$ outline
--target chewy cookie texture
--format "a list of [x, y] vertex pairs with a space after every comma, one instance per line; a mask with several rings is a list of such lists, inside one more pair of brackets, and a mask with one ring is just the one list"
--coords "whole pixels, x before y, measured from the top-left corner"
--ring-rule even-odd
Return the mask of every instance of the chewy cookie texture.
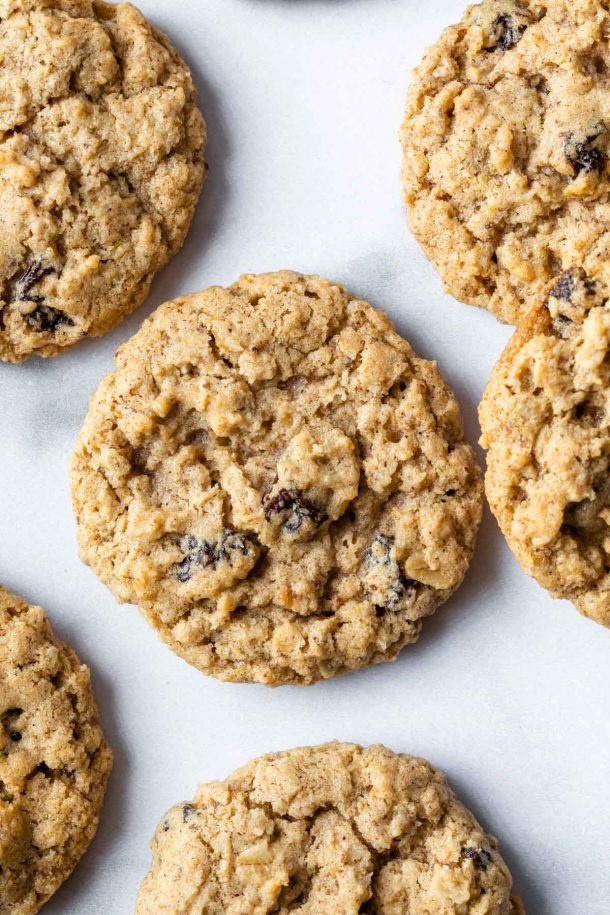
[[487, 0], [468, 8], [460, 24], [448, 28], [418, 66], [408, 96], [401, 138], [404, 155], [403, 184], [412, 230], [439, 271], [447, 290], [463, 301], [488, 309], [504, 322], [516, 323], [543, 294], [549, 281], [571, 266], [583, 266], [589, 276], [610, 282], [610, 186], [608, 162], [610, 139], [610, 6], [606, 0], [521, 0]]
[[164, 35], [150, 25], [133, 6], [85, 0], [0, 0], [0, 269], [0, 361], [19, 362], [32, 355], [53, 356], [85, 336], [106, 333], [145, 299], [154, 275], [183, 244], [204, 179], [205, 124], [196, 106], [196, 92], [188, 69]]
[[81, 555], [120, 600], [136, 602], [167, 643], [189, 662], [222, 679], [303, 684], [395, 657], [403, 646], [418, 639], [424, 620], [459, 586], [469, 564], [481, 515], [482, 485], [471, 448], [464, 442], [458, 405], [434, 363], [419, 359], [383, 314], [331, 282], [286, 271], [262, 276], [246, 275], [228, 289], [216, 287], [162, 306], [118, 352], [115, 372], [104, 380], [92, 400], [72, 464], [72, 486]]
[[71, 649], [55, 638], [41, 608], [30, 606], [0, 586], [0, 915], [30, 915], [38, 911], [71, 873], [96, 832], [105, 789], [112, 764], [112, 754], [104, 741], [91, 688], [89, 672]]
[[508, 542], [523, 568], [554, 596], [570, 599], [583, 614], [610, 627], [610, 485], [609, 470], [610, 434], [610, 304], [607, 288], [577, 268], [567, 272], [553, 285], [545, 301], [523, 319], [491, 377], [480, 408], [482, 445], [489, 450], [486, 489], [489, 501]]
[[525, 915], [519, 900], [511, 899], [511, 878], [495, 839], [486, 834], [454, 795], [441, 773], [419, 758], [395, 754], [380, 745], [364, 749], [351, 745], [335, 743], [264, 756], [237, 771], [227, 781], [201, 785], [192, 803], [176, 805], [161, 821], [152, 842], [153, 864], [140, 890], [136, 915], [194, 915], [203, 911], [211, 915], [286, 915], [291, 912], [313, 915], [356, 913], [393, 915], [459, 912], [463, 915]]

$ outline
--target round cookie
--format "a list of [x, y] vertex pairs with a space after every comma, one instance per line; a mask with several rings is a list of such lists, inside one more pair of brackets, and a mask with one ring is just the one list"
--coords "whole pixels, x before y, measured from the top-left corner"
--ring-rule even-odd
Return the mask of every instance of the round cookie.
[[152, 27], [132, 5], [86, 0], [0, 0], [0, 212], [0, 361], [19, 362], [34, 354], [48, 357], [59, 353], [85, 336], [97, 336], [110, 330], [145, 299], [154, 275], [183, 244], [204, 179], [205, 124], [196, 106], [196, 91], [189, 70], [163, 34]]
[[489, 450], [486, 489], [490, 505], [510, 546], [522, 567], [555, 597], [570, 599], [581, 613], [610, 627], [610, 487], [608, 474], [610, 447], [610, 305], [607, 289], [577, 268], [564, 274], [551, 289], [546, 300], [523, 319], [493, 373], [480, 406], [481, 444]]
[[96, 833], [105, 789], [112, 764], [112, 753], [104, 741], [91, 688], [89, 670], [81, 664], [73, 651], [54, 636], [41, 608], [30, 606], [0, 586], [0, 915], [29, 915], [38, 911], [70, 874]]
[[408, 96], [401, 138], [404, 155], [403, 186], [412, 230], [440, 274], [448, 292], [465, 302], [487, 308], [502, 321], [516, 324], [561, 270], [582, 265], [589, 275], [610, 281], [610, 175], [607, 163], [610, 143], [610, 10], [598, 0], [553, 0], [552, 4], [530, 0], [485, 0], [468, 8], [460, 24], [447, 29], [417, 67]]
[[393, 657], [420, 634], [423, 622], [460, 584], [469, 563], [481, 515], [482, 483], [471, 449], [463, 440], [460, 410], [435, 364], [418, 358], [384, 315], [331, 282], [286, 271], [258, 276], [246, 275], [228, 289], [216, 287], [163, 305], [118, 352], [115, 373], [105, 378], [92, 400], [72, 464], [72, 486], [81, 555], [120, 600], [136, 602], [167, 643], [191, 664], [224, 680], [305, 684]]
[[177, 805], [162, 818], [152, 842], [153, 864], [141, 887], [136, 909], [137, 915], [190, 915], [204, 911], [210, 915], [263, 915], [296, 912], [308, 915], [367, 912], [371, 915], [402, 915], [407, 912], [459, 912], [463, 915], [524, 915], [522, 905], [510, 896], [511, 878], [494, 838], [486, 834], [449, 788], [443, 775], [421, 759], [395, 754], [381, 745], [364, 749], [353, 745], [334, 743], [263, 756], [222, 781], [200, 786], [192, 803]]

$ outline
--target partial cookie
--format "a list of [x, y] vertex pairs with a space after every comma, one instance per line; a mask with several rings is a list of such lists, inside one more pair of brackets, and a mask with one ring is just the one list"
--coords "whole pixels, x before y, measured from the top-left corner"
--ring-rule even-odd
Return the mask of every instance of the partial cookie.
[[140, 889], [136, 915], [196, 915], [265, 915], [297, 912], [305, 915], [437, 913], [468, 915], [523, 915], [523, 907], [510, 896], [512, 880], [494, 838], [486, 834], [449, 788], [443, 775], [421, 759], [395, 754], [381, 745], [365, 749], [352, 745], [334, 743], [263, 756], [236, 772], [225, 781], [202, 785], [191, 803], [176, 805], [161, 821], [152, 842], [153, 864]]
[[205, 124], [196, 106], [196, 92], [189, 70], [163, 33], [152, 27], [133, 6], [86, 0], [0, 0], [0, 256], [0, 361], [20, 362], [33, 354], [52, 357], [85, 336], [97, 336], [111, 329], [145, 299], [154, 275], [183, 244], [204, 179]]
[[41, 608], [30, 606], [0, 586], [0, 915], [29, 915], [38, 911], [71, 873], [96, 832], [106, 786], [112, 763], [112, 754], [104, 740], [90, 683], [89, 671], [70, 648], [55, 638]]
[[483, 447], [489, 449], [486, 488], [491, 507], [520, 565], [555, 597], [570, 599], [582, 613], [610, 627], [610, 303], [607, 289], [578, 269], [565, 273], [551, 289], [546, 300], [522, 321], [493, 373], [480, 407]]
[[332, 282], [288, 272], [245, 276], [228, 289], [216, 287], [163, 305], [118, 353], [115, 373], [104, 380], [93, 399], [72, 463], [72, 483], [81, 555], [120, 600], [136, 602], [169, 645], [192, 664], [222, 679], [301, 684], [395, 657], [403, 646], [418, 638], [424, 620], [456, 589], [468, 568], [481, 515], [482, 485], [471, 448], [464, 442], [459, 408], [435, 364], [418, 358], [385, 316]]
[[401, 138], [404, 153], [403, 186], [413, 232], [440, 273], [446, 289], [462, 301], [487, 308], [502, 321], [516, 323], [542, 294], [550, 281], [572, 265], [584, 266], [589, 276], [610, 281], [610, 177], [607, 164], [610, 141], [610, 10], [599, 0], [553, 0], [552, 4], [531, 0], [488, 0], [468, 8], [461, 23], [447, 29], [418, 66], [408, 96]]

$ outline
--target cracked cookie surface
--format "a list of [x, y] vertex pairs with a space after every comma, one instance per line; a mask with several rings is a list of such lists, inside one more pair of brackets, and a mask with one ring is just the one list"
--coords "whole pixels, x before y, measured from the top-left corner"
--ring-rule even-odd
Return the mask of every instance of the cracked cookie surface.
[[335, 743], [261, 756], [224, 781], [201, 785], [192, 803], [176, 805], [162, 818], [152, 842], [153, 864], [141, 888], [136, 909], [137, 915], [194, 915], [203, 911], [211, 915], [286, 915], [291, 912], [313, 915], [369, 913], [373, 915], [441, 915], [524, 915], [520, 901], [510, 898], [511, 878], [495, 839], [485, 833], [448, 787], [443, 775], [421, 759], [395, 754], [380, 745], [364, 749], [353, 745]]
[[607, 288], [577, 268], [566, 273], [554, 283], [545, 301], [523, 319], [493, 373], [480, 406], [482, 445], [489, 451], [486, 490], [490, 505], [520, 565], [555, 597], [570, 599], [583, 614], [610, 627], [610, 302]]
[[167, 39], [132, 6], [87, 0], [0, 0], [0, 262], [0, 361], [19, 362], [34, 354], [51, 357], [83, 337], [105, 334], [145, 299], [155, 273], [179, 250], [187, 232], [204, 179], [205, 124], [196, 106], [196, 92], [189, 70]]
[[461, 23], [447, 29], [416, 70], [408, 96], [401, 136], [403, 151], [403, 188], [413, 232], [439, 272], [447, 290], [462, 301], [487, 308], [502, 321], [515, 324], [543, 294], [548, 282], [571, 266], [583, 266], [589, 275], [610, 282], [610, 174], [607, 166], [610, 143], [610, 4], [605, 0], [553, 0], [552, 4], [531, 0], [488, 0], [468, 8]]
[[72, 487], [81, 555], [120, 600], [136, 602], [169, 645], [193, 665], [222, 679], [306, 683], [394, 657], [419, 635], [424, 621], [456, 588], [467, 570], [481, 516], [482, 484], [471, 448], [464, 442], [459, 407], [434, 363], [418, 358], [384, 315], [331, 282], [286, 271], [260, 276], [246, 275], [228, 289], [216, 287], [162, 306], [118, 352], [115, 372], [104, 380], [92, 400], [72, 464]]
[[105, 789], [112, 764], [112, 755], [104, 740], [90, 683], [90, 673], [70, 648], [55, 638], [41, 608], [30, 606], [0, 586], [0, 915], [29, 915], [38, 911], [71, 873], [96, 832]]

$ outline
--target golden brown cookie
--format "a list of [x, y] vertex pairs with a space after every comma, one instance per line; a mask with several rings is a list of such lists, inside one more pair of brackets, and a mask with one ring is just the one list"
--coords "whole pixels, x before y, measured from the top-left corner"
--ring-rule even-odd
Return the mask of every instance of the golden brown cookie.
[[54, 636], [41, 608], [30, 606], [0, 586], [0, 915], [31, 915], [39, 910], [71, 873], [96, 832], [113, 755], [104, 740], [91, 687], [89, 670], [81, 664], [73, 651]]
[[439, 272], [447, 290], [464, 302], [487, 308], [502, 321], [516, 323], [542, 294], [549, 281], [571, 266], [582, 265], [590, 276], [610, 282], [610, 174], [607, 161], [610, 142], [610, 9], [599, 0], [520, 0], [485, 0], [467, 9], [461, 23], [446, 29], [416, 70], [408, 96], [401, 136], [403, 151], [403, 186], [412, 230]]
[[97, 336], [111, 329], [145, 299], [153, 277], [184, 242], [204, 178], [205, 125], [196, 105], [196, 92], [189, 70], [165, 36], [150, 25], [132, 5], [85, 0], [0, 0], [0, 328], [0, 361], [19, 362], [34, 354], [51, 357], [85, 336]]
[[246, 275], [228, 289], [215, 287], [162, 306], [118, 352], [115, 372], [104, 380], [92, 400], [72, 464], [72, 485], [81, 555], [120, 600], [136, 602], [167, 643], [188, 661], [220, 679], [302, 684], [394, 657], [420, 634], [424, 619], [454, 592], [468, 568], [481, 515], [482, 485], [471, 448], [464, 442], [459, 407], [434, 363], [418, 358], [385, 315], [331, 282], [286, 271], [262, 276]]
[[136, 909], [137, 915], [194, 915], [205, 911], [209, 915], [286, 915], [290, 912], [312, 915], [454, 913], [465, 915], [525, 915], [520, 902], [511, 898], [511, 878], [494, 838], [486, 834], [449, 788], [443, 775], [421, 759], [395, 754], [380, 745], [366, 749], [346, 744], [333, 743], [268, 755], [251, 762], [224, 781], [200, 786], [192, 803], [177, 805], [162, 818], [152, 843], [153, 864], [141, 888]]
[[564, 274], [552, 287], [545, 301], [523, 319], [491, 377], [480, 407], [483, 447], [489, 450], [486, 489], [490, 505], [521, 566], [555, 597], [570, 599], [582, 613], [610, 627], [610, 486], [609, 482], [610, 428], [610, 303], [607, 289], [577, 268]]

